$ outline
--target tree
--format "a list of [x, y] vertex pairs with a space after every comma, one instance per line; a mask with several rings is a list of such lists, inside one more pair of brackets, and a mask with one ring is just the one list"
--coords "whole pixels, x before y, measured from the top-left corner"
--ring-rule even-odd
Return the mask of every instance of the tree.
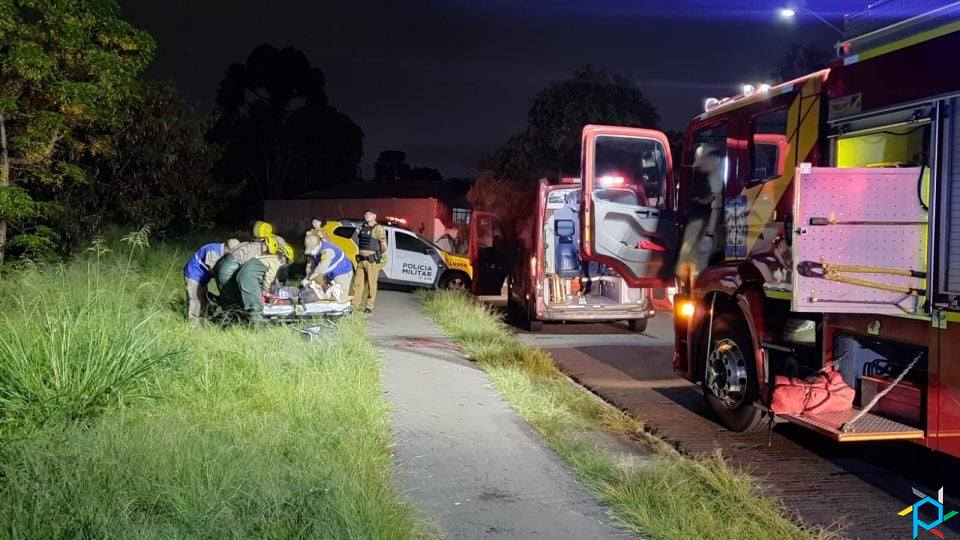
[[280, 50], [271, 45], [261, 45], [253, 50], [246, 61], [231, 65], [218, 90], [217, 107], [220, 118], [211, 133], [212, 138], [225, 146], [224, 155], [217, 168], [220, 175], [228, 181], [247, 184], [246, 197], [258, 201], [288, 197], [313, 189], [356, 179], [363, 150], [363, 131], [351, 119], [328, 104], [325, 76], [319, 68], [311, 66], [304, 53], [291, 47]]
[[418, 167], [413, 167], [404, 179], [409, 181], [426, 182], [439, 182], [443, 180], [443, 176], [438, 169], [428, 167], [416, 166]]
[[602, 70], [587, 66], [576, 70], [570, 79], [552, 83], [535, 95], [527, 116], [527, 125], [524, 131], [512, 137], [505, 146], [481, 161], [481, 169], [492, 172], [494, 177], [519, 179], [530, 181], [545, 176], [559, 176], [576, 175], [579, 171], [582, 128], [588, 124], [605, 124], [638, 127], [657, 128], [659, 116], [655, 107], [632, 81], [619, 75], [611, 76]]
[[195, 109], [172, 83], [152, 83], [144, 86], [141, 94], [134, 104], [135, 112], [123, 128], [106, 136], [112, 151], [89, 160], [90, 183], [68, 187], [64, 192], [63, 205], [66, 209], [58, 227], [68, 245], [78, 244], [87, 232], [107, 223], [139, 228], [148, 224], [157, 233], [174, 235], [209, 227], [222, 208], [237, 194], [236, 189], [216, 181], [210, 173], [220, 154], [220, 149], [204, 137], [212, 121], [194, 118]]
[[826, 68], [836, 55], [829, 49], [814, 45], [805, 45], [798, 43], [792, 43], [788, 48], [784, 58], [778, 63], [776, 72], [772, 73], [771, 77], [780, 82], [784, 82]]
[[380, 152], [377, 160], [374, 165], [374, 181], [394, 181], [399, 180], [407, 176], [410, 171], [410, 166], [406, 161], [407, 157], [405, 152], [396, 150], [387, 150]]
[[[109, 149], [109, 141], [95, 137], [85, 138], [81, 131], [88, 126], [99, 126], [104, 129], [121, 124], [130, 108], [126, 106], [137, 93], [139, 75], [153, 57], [154, 43], [151, 37], [121, 19], [119, 7], [113, 0], [70, 2], [50, 0], [0, 0], [0, 262], [7, 245], [7, 225], [12, 221], [39, 217], [49, 206], [35, 200], [25, 188], [31, 186], [57, 188], [69, 183], [87, 181], [86, 171], [76, 163], [83, 156], [102, 154]], [[27, 245], [47, 235], [22, 234], [19, 242]]]

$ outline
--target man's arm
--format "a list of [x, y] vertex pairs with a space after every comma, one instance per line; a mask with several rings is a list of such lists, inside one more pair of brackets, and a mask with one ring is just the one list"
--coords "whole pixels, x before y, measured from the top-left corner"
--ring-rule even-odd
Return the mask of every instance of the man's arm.
[[319, 275], [324, 275], [330, 271], [330, 267], [335, 257], [335, 252], [329, 248], [321, 251], [319, 256], [320, 260], [316, 267], [314, 269], [309, 279], [313, 279]]
[[382, 255], [386, 253], [388, 248], [387, 241], [387, 236], [385, 230], [382, 226], [378, 226], [378, 232], [379, 230], [378, 238], [380, 242], [381, 251]]
[[280, 264], [279, 259], [275, 256], [266, 256], [261, 258], [261, 260], [267, 267], [267, 268], [262, 285], [262, 290], [264, 294], [270, 293], [271, 287], [277, 276], [280, 268]]
[[222, 256], [218, 252], [212, 251], [207, 252], [204, 258], [203, 263], [207, 268], [212, 270]]

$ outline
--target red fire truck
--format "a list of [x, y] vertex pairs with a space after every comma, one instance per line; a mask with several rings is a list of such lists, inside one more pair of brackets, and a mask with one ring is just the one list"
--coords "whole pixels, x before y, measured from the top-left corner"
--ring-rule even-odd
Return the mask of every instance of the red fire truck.
[[[889, 0], [848, 18], [838, 60], [828, 69], [776, 86], [750, 87], [734, 98], [708, 100], [705, 112], [693, 119], [687, 131], [675, 199], [667, 166], [665, 200], [614, 213], [611, 203], [595, 196], [604, 171], [628, 166], [630, 154], [639, 163], [651, 149], [670, 159], [664, 139], [649, 131], [597, 126], [584, 129], [582, 242], [586, 257], [609, 264], [633, 286], [668, 287], [678, 253], [689, 258], [689, 231], [704, 225], [697, 206], [712, 190], [721, 216], [712, 241], [703, 244], [699, 266], [681, 282], [674, 302], [675, 372], [700, 384], [706, 399], [723, 424], [733, 431], [763, 430], [773, 422], [793, 422], [840, 441], [905, 439], [960, 457], [960, 87], [960, 73], [951, 60], [960, 47], [960, 2], [942, 2], [919, 13], [908, 11], [925, 2]], [[826, 412], [804, 400], [797, 411], [775, 414], [778, 395], [816, 380], [829, 375], [851, 391], [850, 403]], [[719, 176], [706, 177], [697, 159], [705, 151], [719, 160]], [[611, 241], [608, 226], [621, 237]], [[666, 252], [646, 248], [667, 246]]]
[[[533, 211], [518, 223], [518, 253], [511, 266], [508, 293], [508, 305], [511, 312], [521, 318], [530, 331], [540, 331], [544, 321], [612, 321], [625, 320], [632, 331], [641, 332], [646, 331], [648, 319], [656, 314], [649, 289], [642, 287], [631, 287], [617, 271], [619, 259], [610, 266], [593, 263], [593, 267], [582, 267], [580, 252], [580, 217], [581, 183], [579, 178], [561, 178], [557, 184], [541, 178], [535, 197], [528, 205]], [[632, 214], [638, 206], [649, 207], [648, 196], [663, 198], [657, 191], [663, 183], [668, 162], [665, 154], [652, 152], [640, 161], [646, 170], [637, 170], [638, 175], [626, 178], [627, 169], [611, 170], [599, 180], [600, 186], [592, 194], [613, 209], [604, 222], [604, 238], [617, 243], [630, 235], [623, 213]], [[666, 247], [650, 246], [665, 251]]]

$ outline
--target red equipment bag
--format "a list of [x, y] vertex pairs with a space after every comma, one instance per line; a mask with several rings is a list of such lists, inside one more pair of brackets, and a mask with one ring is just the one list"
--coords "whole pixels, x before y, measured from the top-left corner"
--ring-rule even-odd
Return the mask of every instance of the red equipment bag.
[[821, 373], [804, 380], [782, 376], [776, 376], [771, 405], [771, 410], [776, 414], [799, 414], [803, 412], [815, 414], [847, 411], [852, 408], [856, 391], [844, 382], [840, 373], [836, 371], [830, 371], [825, 373]]

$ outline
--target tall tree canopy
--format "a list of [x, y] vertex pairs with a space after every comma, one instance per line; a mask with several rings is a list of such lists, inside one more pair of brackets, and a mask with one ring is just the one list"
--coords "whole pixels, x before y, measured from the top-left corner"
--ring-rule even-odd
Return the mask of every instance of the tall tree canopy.
[[482, 160], [481, 170], [496, 177], [527, 181], [550, 175], [578, 175], [580, 162], [580, 144], [582, 129], [586, 124], [605, 124], [638, 127], [657, 128], [659, 121], [657, 109], [631, 79], [616, 75], [610, 76], [606, 71], [587, 66], [576, 70], [570, 79], [552, 83], [535, 95], [527, 116], [527, 126], [522, 132], [512, 137], [504, 147]]
[[304, 53], [291, 47], [279, 49], [271, 45], [260, 45], [252, 51], [246, 62], [231, 65], [218, 90], [217, 105], [220, 118], [212, 131], [213, 138], [225, 146], [224, 155], [217, 169], [224, 178], [234, 182], [245, 182], [247, 186], [246, 197], [258, 202], [267, 199], [290, 197], [300, 193], [356, 179], [363, 150], [363, 131], [351, 119], [328, 104], [325, 76], [319, 68], [311, 66]]
[[107, 223], [139, 228], [148, 224], [155, 233], [175, 235], [210, 227], [224, 205], [228, 203], [235, 190], [214, 180], [211, 175], [212, 168], [219, 156], [219, 148], [204, 137], [211, 121], [196, 118], [195, 109], [172, 83], [152, 83], [143, 86], [141, 93], [133, 102], [134, 112], [122, 128], [102, 136], [110, 143], [111, 151], [83, 161], [91, 179], [88, 183], [66, 187], [59, 196], [50, 194], [62, 202], [63, 214], [57, 216], [56, 225], [66, 245], [76, 245], [91, 231], [97, 230]]
[[[87, 180], [86, 171], [76, 163], [85, 155], [97, 155], [110, 151], [110, 140], [95, 136], [84, 136], [121, 124], [131, 111], [128, 105], [138, 91], [139, 75], [152, 59], [155, 46], [150, 36], [122, 20], [118, 6], [113, 0], [70, 1], [50, 0], [0, 0], [0, 259], [7, 245], [7, 224], [38, 217], [45, 207], [33, 199], [25, 187], [33, 186], [56, 187]], [[37, 240], [34, 234], [20, 234], [16, 241], [27, 245]]]
[[772, 78], [779, 82], [784, 82], [826, 68], [836, 56], [834, 52], [827, 48], [815, 45], [805, 45], [798, 43], [791, 43], [788, 48], [784, 58], [779, 61], [775, 72], [771, 74]]
[[443, 177], [439, 170], [432, 168], [420, 166], [412, 167], [406, 161], [407, 157], [405, 152], [397, 150], [387, 150], [380, 153], [374, 165], [374, 181], [418, 181], [422, 182], [437, 181], [442, 181]]

